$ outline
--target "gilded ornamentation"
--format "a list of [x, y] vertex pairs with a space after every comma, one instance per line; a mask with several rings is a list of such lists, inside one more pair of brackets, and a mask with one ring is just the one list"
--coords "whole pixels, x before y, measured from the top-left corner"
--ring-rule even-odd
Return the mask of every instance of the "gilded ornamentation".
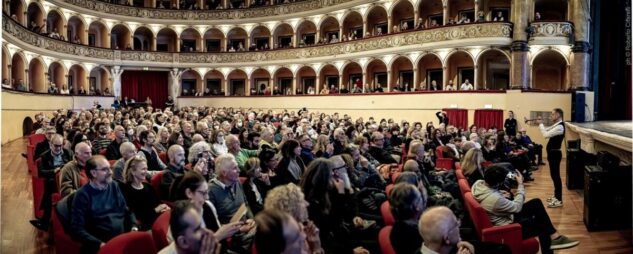
[[533, 32], [532, 37], [567, 37], [572, 34], [573, 30], [573, 25], [568, 22], [532, 22], [531, 25]]

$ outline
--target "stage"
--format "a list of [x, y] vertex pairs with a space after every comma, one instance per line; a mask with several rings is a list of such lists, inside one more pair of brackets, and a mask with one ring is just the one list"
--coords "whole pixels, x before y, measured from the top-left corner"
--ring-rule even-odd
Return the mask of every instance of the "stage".
[[632, 129], [633, 122], [629, 121], [598, 121], [584, 123], [566, 122], [567, 129], [566, 136], [566, 140], [580, 140], [581, 145], [581, 149], [588, 153], [595, 154], [601, 151], [607, 151], [619, 157], [621, 161], [621, 165], [631, 165], [631, 160], [633, 148]]

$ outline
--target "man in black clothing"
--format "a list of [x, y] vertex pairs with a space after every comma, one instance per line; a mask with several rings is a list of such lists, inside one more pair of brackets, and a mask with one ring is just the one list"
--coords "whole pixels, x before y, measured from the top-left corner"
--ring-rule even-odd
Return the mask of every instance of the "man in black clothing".
[[516, 135], [517, 126], [517, 122], [515, 118], [514, 119], [514, 115], [513, 111], [509, 111], [508, 113], [508, 117], [505, 121], [504, 123], [505, 131], [508, 136], [513, 137]]
[[82, 187], [76, 192], [73, 200], [71, 218], [71, 227], [74, 239], [78, 240], [82, 244], [81, 253], [97, 253], [100, 248], [108, 241], [116, 236], [129, 231], [138, 231], [134, 214], [128, 208], [124, 197], [116, 182], [115, 184], [112, 179], [112, 171], [108, 162], [104, 156], [98, 155], [91, 157], [86, 163], [86, 174], [91, 181]]
[[50, 141], [52, 137], [56, 132], [55, 128], [51, 126], [47, 128], [45, 133], [46, 137], [46, 139], [36, 145], [33, 156], [34, 158], [32, 159], [36, 160], [45, 152], [50, 149]]
[[125, 129], [122, 125], [117, 125], [114, 129], [115, 139], [110, 143], [106, 149], [107, 149], [106, 156], [108, 160], [117, 160], [121, 158], [122, 156], [120, 152], [120, 148], [121, 144], [128, 141], [126, 137]]
[[395, 220], [390, 236], [389, 236], [396, 253], [414, 253], [422, 245], [422, 238], [418, 232], [418, 221], [425, 208], [424, 200], [420, 192], [416, 186], [408, 183], [400, 183], [395, 185], [389, 197], [390, 208]]
[[174, 105], [174, 101], [172, 97], [170, 96], [168, 96], [166, 103], [165, 101], [165, 106], [166, 110], [168, 108], [172, 108]]
[[553, 208], [558, 207], [562, 207], [562, 183], [560, 175], [560, 162], [562, 158], [561, 146], [565, 135], [565, 126], [563, 120], [563, 111], [559, 108], [555, 108], [550, 115], [550, 119], [554, 124], [546, 128], [544, 126], [541, 118], [539, 117], [537, 121], [540, 130], [544, 137], [544, 138], [549, 139], [546, 147], [548, 163], [550, 168], [550, 173], [554, 186], [554, 196], [548, 199], [548, 207]]
[[250, 132], [247, 137], [247, 144], [246, 142], [247, 149], [252, 150], [258, 150], [261, 139], [261, 135], [257, 132]]
[[72, 159], [72, 152], [69, 151], [63, 148], [63, 137], [58, 134], [54, 134], [51, 139], [50, 144], [50, 149], [41, 155], [41, 162], [38, 168], [38, 175], [40, 178], [44, 178], [44, 191], [41, 204], [40, 205], [40, 209], [44, 209], [44, 214], [42, 218], [31, 220], [30, 223], [37, 228], [41, 230], [46, 231], [48, 228], [51, 216], [52, 202], [52, 195], [57, 192], [57, 189], [55, 181], [55, 175], [64, 165]]
[[179, 145], [172, 145], [168, 150], [169, 165], [167, 169], [164, 173], [161, 180], [160, 184], [160, 188], [159, 192], [161, 200], [172, 200], [173, 195], [170, 195], [170, 189], [172, 184], [177, 177], [184, 174], [185, 158], [185, 153], [183, 147]]
[[398, 160], [395, 159], [396, 155], [392, 155], [388, 152], [383, 149], [384, 143], [384, 135], [380, 132], [372, 132], [371, 138], [370, 145], [368, 152], [378, 161], [382, 164], [397, 164]]

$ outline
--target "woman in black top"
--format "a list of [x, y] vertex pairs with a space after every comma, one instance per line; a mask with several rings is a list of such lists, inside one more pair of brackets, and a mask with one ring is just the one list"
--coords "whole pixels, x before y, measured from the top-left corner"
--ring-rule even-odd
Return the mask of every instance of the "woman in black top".
[[140, 222], [140, 230], [150, 230], [154, 222], [162, 212], [169, 210], [168, 206], [160, 202], [156, 192], [152, 187], [152, 186], [145, 181], [148, 169], [147, 162], [142, 156], [134, 156], [125, 163], [124, 172], [124, 184], [122, 184], [121, 189], [129, 208]]
[[267, 174], [263, 174], [260, 165], [260, 160], [257, 158], [250, 158], [246, 161], [245, 166], [247, 178], [243, 185], [243, 190], [252, 213], [256, 214], [263, 209], [264, 200], [271, 186], [270, 181]]
[[275, 171], [279, 178], [280, 184], [294, 183], [298, 184], [303, 174], [305, 166], [303, 162], [300, 157], [301, 149], [299, 142], [293, 139], [290, 139], [283, 143], [280, 149], [281, 151], [282, 158]]

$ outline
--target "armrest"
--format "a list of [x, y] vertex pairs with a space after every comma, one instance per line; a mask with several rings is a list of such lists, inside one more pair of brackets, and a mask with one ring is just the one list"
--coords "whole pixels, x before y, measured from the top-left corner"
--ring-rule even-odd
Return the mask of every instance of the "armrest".
[[485, 229], [482, 230], [482, 241], [487, 242], [492, 242], [499, 243], [507, 245], [512, 249], [512, 253], [521, 253], [522, 245], [522, 230], [521, 225], [517, 223], [501, 226], [497, 226]]

